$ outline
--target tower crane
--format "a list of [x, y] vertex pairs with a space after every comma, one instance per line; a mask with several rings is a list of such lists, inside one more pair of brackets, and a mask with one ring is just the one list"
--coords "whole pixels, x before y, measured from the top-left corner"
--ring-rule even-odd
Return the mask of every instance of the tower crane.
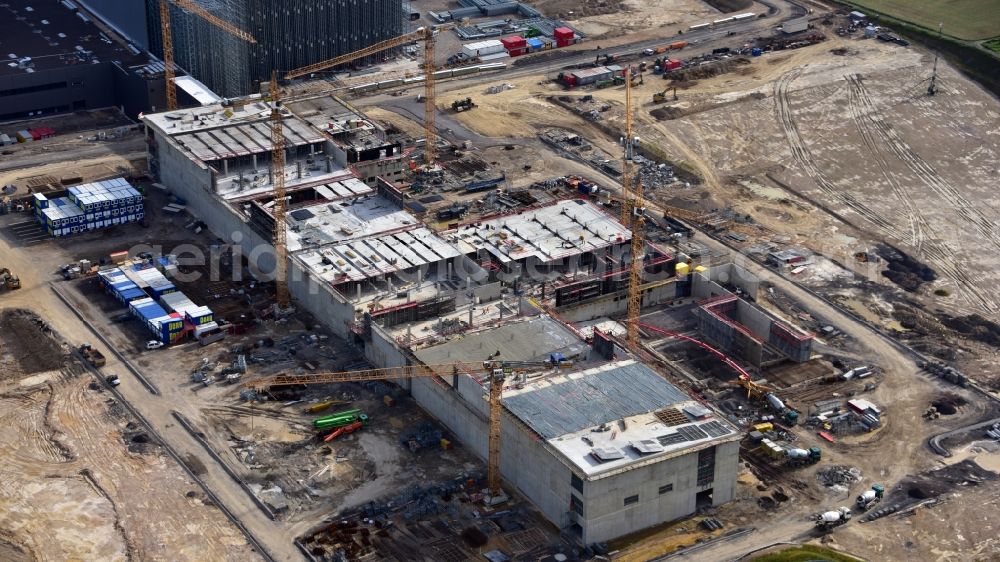
[[500, 466], [501, 406], [503, 381], [517, 373], [534, 372], [551, 368], [561, 369], [572, 366], [572, 362], [553, 355], [548, 361], [508, 361], [488, 360], [478, 364], [470, 363], [454, 363], [431, 365], [420, 364], [397, 367], [296, 375], [282, 374], [250, 382], [246, 386], [259, 392], [274, 386], [287, 385], [308, 385], [408, 378], [423, 378], [439, 376], [455, 376], [463, 374], [480, 377], [480, 383], [488, 383], [489, 401], [488, 466], [488, 486], [492, 498], [502, 497]]
[[435, 68], [434, 57], [435, 34], [439, 31], [450, 29], [455, 25], [450, 24], [436, 27], [422, 27], [412, 32], [368, 46], [360, 50], [286, 72], [283, 79], [290, 80], [335, 67], [368, 56], [416, 41], [422, 41], [424, 45], [423, 64], [424, 78], [424, 116], [425, 144], [425, 160], [428, 165], [435, 163], [436, 149], [434, 142], [436, 137], [435, 118], [436, 113], [434, 73]]
[[627, 315], [627, 338], [630, 344], [639, 345], [639, 322], [642, 296], [640, 289], [645, 227], [643, 191], [640, 177], [633, 178], [633, 162], [636, 139], [633, 134], [632, 117], [632, 66], [626, 68], [626, 137], [624, 141], [625, 158], [622, 177], [623, 197], [622, 214], [623, 224], [631, 226], [631, 260], [629, 273]]
[[290, 303], [287, 274], [287, 250], [285, 220], [287, 205], [285, 185], [285, 149], [282, 120], [280, 92], [277, 79], [277, 72], [272, 71], [270, 90], [271, 111], [270, 116], [272, 151], [272, 159], [271, 163], [274, 194], [274, 204], [272, 213], [275, 223], [273, 238], [273, 244], [275, 251], [275, 263], [276, 302], [278, 309], [287, 309]]
[[249, 33], [214, 15], [190, 0], [159, 0], [159, 8], [164, 65], [165, 69], [165, 85], [167, 105], [168, 110], [177, 109], [177, 99], [174, 84], [175, 74], [170, 12], [169, 5], [172, 4], [190, 12], [216, 27], [238, 38], [253, 44], [257, 43], [256, 39]]

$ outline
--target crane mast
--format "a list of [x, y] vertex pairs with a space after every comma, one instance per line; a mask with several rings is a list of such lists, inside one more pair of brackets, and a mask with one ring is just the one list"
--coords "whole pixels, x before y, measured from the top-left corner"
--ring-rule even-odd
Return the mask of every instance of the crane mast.
[[271, 165], [274, 196], [274, 204], [272, 212], [275, 223], [273, 239], [273, 244], [275, 251], [275, 266], [276, 302], [279, 309], [284, 309], [288, 307], [290, 302], [287, 274], [287, 253], [285, 216], [287, 209], [287, 205], [285, 185], [285, 150], [281, 110], [280, 91], [278, 85], [276, 72], [272, 72], [270, 84], [271, 112], [270, 118], [272, 147], [272, 161]]
[[622, 221], [625, 226], [631, 225], [631, 238], [627, 312], [627, 338], [630, 344], [639, 345], [639, 322], [642, 296], [640, 290], [644, 240], [644, 211], [643, 190], [640, 177], [633, 178], [633, 165], [635, 138], [633, 132], [632, 107], [632, 67], [627, 67], [625, 76], [626, 94], [626, 137], [624, 143], [625, 152], [623, 170], [623, 192]]

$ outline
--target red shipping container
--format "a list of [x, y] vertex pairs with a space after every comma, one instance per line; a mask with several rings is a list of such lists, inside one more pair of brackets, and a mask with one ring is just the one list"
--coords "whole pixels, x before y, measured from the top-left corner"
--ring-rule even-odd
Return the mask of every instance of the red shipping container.
[[559, 27], [554, 29], [553, 35], [555, 39], [560, 40], [571, 39], [574, 37], [574, 33], [572, 29], [565, 27]]
[[573, 40], [572, 39], [566, 40], [560, 39], [556, 39], [556, 48], [560, 48], [572, 45], [573, 44]]
[[674, 59], [669, 59], [665, 65], [665, 71], [671, 71], [680, 68], [682, 65], [681, 61]]
[[512, 49], [520, 49], [526, 47], [526, 40], [519, 36], [509, 36], [511, 37], [502, 38], [501, 42], [508, 51]]

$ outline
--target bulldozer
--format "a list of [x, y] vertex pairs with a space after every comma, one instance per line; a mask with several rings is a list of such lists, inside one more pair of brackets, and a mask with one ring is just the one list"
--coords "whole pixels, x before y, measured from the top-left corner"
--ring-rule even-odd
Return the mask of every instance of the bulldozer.
[[5, 289], [12, 290], [19, 289], [21, 285], [20, 279], [7, 268], [0, 268], [0, 283]]
[[[662, 103], [667, 101], [667, 93], [672, 89], [668, 88], [660, 92], [654, 93], [653, 98], [653, 103]], [[672, 100], [677, 102], [678, 98], [676, 92], [676, 87], [672, 88], [673, 92]]]
[[476, 107], [476, 105], [471, 98], [466, 98], [463, 100], [457, 100], [452, 102], [451, 106], [453, 111], [458, 112], [462, 112]]

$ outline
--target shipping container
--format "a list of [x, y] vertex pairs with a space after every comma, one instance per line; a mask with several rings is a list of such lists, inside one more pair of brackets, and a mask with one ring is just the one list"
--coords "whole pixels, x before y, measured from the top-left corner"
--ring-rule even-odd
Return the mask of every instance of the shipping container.
[[727, 17], [729, 18], [724, 18], [716, 20], [714, 20], [713, 25], [718, 25], [731, 22], [735, 19], [732, 17]]
[[735, 21], [740, 21], [753, 18], [757, 14], [750, 12], [752, 13], [745, 13], [734, 16], [731, 18]]
[[696, 30], [705, 29], [711, 26], [713, 24], [709, 23], [701, 23], [703, 24], [698, 24], [690, 26], [689, 29], [692, 30]]
[[537, 38], [532, 38], [527, 40], [527, 44], [531, 51], [534, 52], [542, 50], [544, 46], [544, 42]]
[[503, 43], [499, 40], [487, 40], [463, 45], [462, 50], [468, 57], [480, 57], [505, 51], [506, 49]]
[[558, 40], [566, 40], [574, 38], [574, 31], [567, 27], [559, 27], [554, 29], [553, 33], [553, 37]]
[[682, 49], [688, 45], [688, 41], [675, 41], [668, 46], [672, 50], [678, 50]]

